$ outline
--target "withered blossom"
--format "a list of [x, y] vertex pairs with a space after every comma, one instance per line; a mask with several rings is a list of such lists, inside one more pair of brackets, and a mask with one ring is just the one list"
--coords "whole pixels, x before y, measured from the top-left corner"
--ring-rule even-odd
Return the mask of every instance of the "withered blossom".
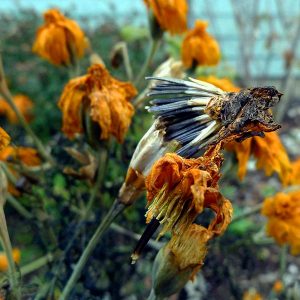
[[188, 5], [186, 0], [144, 0], [148, 8], [152, 10], [155, 18], [159, 25], [162, 30], [166, 30], [172, 34], [177, 34], [182, 33], [187, 30], [187, 19]]
[[0, 127], [0, 151], [1, 151], [8, 145], [10, 141], [10, 137], [9, 136], [5, 131], [6, 130], [2, 130], [4, 129]]
[[134, 109], [130, 101], [135, 96], [137, 92], [132, 83], [119, 81], [111, 76], [102, 64], [95, 64], [88, 69], [88, 74], [71, 80], [65, 87], [59, 101], [58, 105], [63, 114], [63, 126], [62, 131], [70, 138], [74, 138], [75, 134], [83, 132], [84, 126], [87, 128], [84, 118], [88, 116], [94, 123], [99, 125], [100, 129], [99, 138], [106, 141], [111, 135], [115, 136], [118, 142], [122, 142], [130, 124], [134, 113]]
[[225, 92], [211, 84], [190, 78], [190, 81], [172, 78], [148, 77], [159, 82], [153, 87], [147, 95], [152, 98], [148, 111], [154, 114], [155, 120], [151, 127], [138, 144], [130, 163], [126, 179], [119, 193], [119, 201], [127, 205], [131, 204], [143, 190], [145, 178], [148, 174], [154, 162], [168, 152], [174, 152], [185, 158], [197, 157], [205, 147], [222, 142], [227, 143], [232, 140], [241, 141], [249, 137], [258, 135], [263, 136], [265, 132], [273, 131], [281, 127], [274, 122], [270, 107], [274, 106], [280, 99], [281, 95], [274, 87], [250, 88], [243, 89], [239, 92]]
[[84, 33], [76, 22], [66, 17], [57, 9], [49, 9], [44, 14], [45, 24], [39, 28], [36, 34], [36, 39], [33, 46], [32, 51], [38, 54], [38, 55], [56, 65], [68, 65], [75, 62], [73, 61], [77, 58], [81, 58], [84, 54], [84, 50], [88, 47], [88, 43]]
[[235, 141], [228, 143], [225, 147], [226, 149], [235, 153], [238, 161], [238, 177], [242, 180], [246, 174], [247, 170], [247, 164], [250, 157], [252, 154], [256, 160], [256, 165], [258, 169], [263, 169], [268, 177], [274, 172], [278, 174], [280, 179], [284, 185], [286, 185], [292, 182], [292, 178], [297, 178], [292, 176], [291, 172], [292, 168], [288, 155], [276, 132], [267, 132], [263, 138], [258, 136], [252, 137], [240, 143]]
[[[25, 95], [19, 94], [18, 94], [13, 97], [13, 100], [16, 106], [24, 117], [27, 122], [29, 122], [32, 120], [33, 116], [32, 112], [33, 108], [33, 103], [31, 99]], [[14, 124], [18, 123], [18, 119], [16, 114], [9, 104], [4, 99], [0, 99], [0, 115], [6, 116], [7, 118], [10, 123]]]

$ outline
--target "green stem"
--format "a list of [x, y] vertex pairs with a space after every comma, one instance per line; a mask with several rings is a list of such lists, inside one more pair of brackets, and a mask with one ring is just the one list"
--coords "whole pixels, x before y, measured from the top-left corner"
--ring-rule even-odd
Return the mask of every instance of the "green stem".
[[88, 260], [98, 243], [115, 218], [127, 207], [116, 199], [110, 210], [100, 224], [84, 250], [81, 256], [74, 269], [72, 274], [67, 283], [59, 299], [61, 300], [68, 299], [68, 298], [80, 276]]
[[23, 127], [27, 133], [32, 139], [42, 157], [46, 160], [54, 164], [54, 160], [44, 147], [44, 146], [40, 140], [35, 134], [31, 128], [28, 124], [23, 115], [15, 104], [15, 103], [11, 94], [7, 86], [5, 79], [5, 75], [1, 57], [1, 54], [0, 57], [0, 93], [3, 97], [8, 103], [11, 107], [15, 113], [20, 123]]
[[121, 45], [122, 55], [124, 60], [124, 64], [127, 77], [129, 81], [132, 81], [133, 76], [132, 69], [129, 56], [127, 45], [124, 41]]
[[84, 213], [82, 219], [83, 220], [87, 218], [92, 208], [96, 198], [97, 194], [101, 188], [103, 181], [107, 164], [108, 150], [106, 147], [103, 147], [99, 149], [98, 158], [98, 167], [96, 181], [91, 192], [90, 197], [89, 199]]
[[134, 85], [137, 86], [138, 86], [141, 80], [146, 73], [148, 68], [152, 62], [154, 56], [158, 48], [160, 41], [159, 39], [155, 40], [151, 40], [151, 44], [149, 53], [148, 54], [147, 58], [139, 73], [134, 81]]
[[1, 205], [0, 210], [0, 233], [2, 245], [6, 256], [8, 261], [8, 274], [11, 288], [15, 294], [15, 295], [17, 299], [21, 299], [21, 292], [19, 283], [18, 276], [16, 269], [15, 264], [12, 253], [12, 248], [9, 236], [5, 215], [3, 208]]
[[283, 280], [283, 276], [286, 270], [287, 260], [288, 249], [288, 245], [286, 244], [282, 246], [280, 252], [280, 271], [279, 275], [281, 280]]
[[8, 194], [6, 199], [9, 204], [22, 216], [27, 219], [33, 219], [33, 215], [25, 208], [20, 204], [18, 200], [17, 200], [10, 194]]
[[22, 267], [21, 266], [20, 273], [23, 275], [21, 276], [25, 276], [41, 268], [54, 260], [54, 256], [50, 253], [46, 255]]

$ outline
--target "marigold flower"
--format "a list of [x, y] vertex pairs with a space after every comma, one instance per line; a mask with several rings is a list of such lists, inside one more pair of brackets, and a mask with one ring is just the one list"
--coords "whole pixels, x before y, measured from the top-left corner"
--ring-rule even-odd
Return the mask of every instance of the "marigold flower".
[[184, 32], [187, 28], [187, 19], [188, 5], [186, 0], [144, 0], [147, 6], [152, 10], [155, 17], [157, 21], [161, 28], [161, 29], [169, 31], [172, 34], [179, 34]]
[[263, 300], [263, 299], [262, 295], [255, 290], [256, 289], [252, 289], [248, 291], [246, 291], [243, 295], [243, 300]]
[[81, 112], [83, 105], [88, 106], [90, 118], [101, 127], [100, 139], [108, 139], [110, 135], [114, 135], [119, 142], [122, 142], [127, 131], [134, 113], [134, 109], [132, 105], [129, 101], [136, 95], [137, 91], [131, 83], [123, 82], [117, 80], [110, 75], [103, 65], [98, 64], [90, 67], [86, 75], [70, 80], [64, 89], [58, 104], [63, 114], [63, 126], [62, 130], [69, 138], [73, 138], [75, 134], [83, 132], [82, 117]]
[[300, 254], [300, 190], [288, 193], [277, 193], [275, 196], [264, 199], [262, 210], [262, 214], [268, 218], [267, 224], [267, 228], [266, 228], [268, 235], [272, 236], [276, 241], [280, 245], [288, 244], [291, 248], [291, 254], [296, 255]]
[[257, 161], [256, 165], [258, 169], [264, 169], [267, 176], [271, 176], [274, 171], [278, 174], [282, 182], [286, 185], [289, 181], [289, 176], [291, 169], [291, 164], [285, 149], [281, 142], [279, 137], [276, 132], [267, 132], [264, 138], [258, 137], [253, 137], [240, 143], [234, 141], [230, 143], [225, 146], [227, 150], [232, 151], [236, 153], [237, 159], [239, 164], [238, 169], [238, 177], [242, 180], [246, 174], [247, 168], [247, 163], [251, 155], [255, 157]]
[[[0, 271], [3, 272], [7, 271], [8, 269], [8, 260], [4, 252], [0, 252]], [[13, 249], [12, 254], [14, 260], [17, 265], [20, 261], [21, 255], [21, 253], [19, 249]]]
[[288, 184], [295, 185], [296, 185], [300, 184], [300, 159], [299, 157], [296, 161], [291, 164], [291, 171], [288, 177]]
[[10, 138], [8, 134], [0, 127], [0, 151], [8, 145], [10, 141]]
[[[26, 166], [31, 167], [38, 166], [41, 164], [41, 160], [39, 156], [37, 151], [35, 149], [27, 147], [15, 147], [9, 146], [0, 151], [0, 161], [5, 161], [9, 163], [20, 163]], [[12, 183], [8, 183], [8, 192], [13, 195], [15, 196], [19, 196], [21, 192], [17, 189], [15, 187]], [[10, 172], [18, 179], [21, 175], [20, 173], [13, 169], [13, 168], [12, 164], [9, 168]]]
[[244, 139], [254, 135], [260, 135], [265, 131], [270, 131], [278, 129], [279, 125], [274, 123], [272, 115], [269, 108], [279, 101], [281, 95], [273, 87], [244, 89], [237, 93], [225, 92], [211, 84], [190, 78], [190, 81], [178, 79], [157, 77], [148, 77], [160, 82], [152, 88], [147, 96], [155, 98], [150, 101], [151, 106], [147, 110], [154, 114], [156, 119], [151, 127], [138, 144], [131, 160], [125, 181], [120, 190], [118, 200], [127, 205], [133, 203], [141, 192], [144, 186], [144, 179], [148, 174], [154, 162], [168, 152], [175, 152], [185, 158], [196, 156], [200, 150], [209, 145], [216, 144], [222, 141], [226, 142], [237, 139]]
[[[27, 122], [31, 121], [33, 116], [32, 115], [33, 104], [32, 100], [28, 97], [24, 95], [20, 94], [19, 94], [15, 96], [14, 95], [13, 100], [15, 104], [19, 110], [23, 115]], [[18, 119], [16, 114], [9, 104], [3, 99], [0, 99], [0, 115], [3, 115], [7, 117], [10, 123], [14, 124], [18, 123]]]
[[284, 288], [284, 285], [282, 281], [280, 280], [276, 280], [274, 283], [273, 287], [272, 288], [273, 291], [278, 294], [282, 292]]
[[205, 31], [209, 23], [201, 20], [197, 20], [193, 29], [189, 30], [184, 39], [182, 45], [182, 50], [181, 52], [182, 56], [182, 60], [185, 66], [189, 68], [196, 64], [197, 65], [203, 65], [212, 66], [218, 64], [220, 57], [220, 51], [219, 46], [216, 40], [208, 33]]
[[239, 92], [241, 89], [233, 84], [228, 78], [218, 78], [212, 75], [210, 75], [206, 77], [199, 77], [198, 79], [209, 83], [227, 92]]
[[43, 25], [37, 30], [36, 37], [32, 50], [43, 58], [56, 65], [67, 65], [73, 63], [74, 59], [82, 57], [84, 54], [84, 50], [89, 46], [83, 32], [77, 23], [74, 21], [65, 17], [58, 9], [50, 9], [44, 13], [45, 24]]

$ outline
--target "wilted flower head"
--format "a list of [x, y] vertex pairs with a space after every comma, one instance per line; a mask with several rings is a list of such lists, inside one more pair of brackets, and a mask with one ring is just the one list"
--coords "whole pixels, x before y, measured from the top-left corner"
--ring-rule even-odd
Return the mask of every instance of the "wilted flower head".
[[88, 46], [86, 38], [83, 32], [77, 23], [74, 21], [65, 17], [58, 9], [50, 9], [44, 13], [45, 24], [39, 28], [36, 34], [36, 39], [33, 46], [33, 51], [45, 59], [56, 65], [67, 65], [74, 62], [75, 58], [79, 58], [84, 55], [84, 51]]
[[[0, 271], [3, 272], [7, 271], [8, 269], [8, 261], [7, 257], [4, 252], [0, 252]], [[21, 254], [20, 250], [16, 248], [12, 250], [12, 254], [14, 262], [18, 264], [20, 262]]]
[[[21, 172], [15, 170], [14, 165], [24, 166], [29, 167], [33, 167], [41, 165], [41, 160], [36, 150], [32, 148], [26, 147], [18, 147], [6, 146], [0, 153], [0, 161], [4, 161], [8, 163], [9, 170], [17, 180], [22, 177]], [[18, 188], [16, 188], [13, 182], [9, 182], [8, 188], [8, 192], [15, 196], [19, 196], [20, 192]]]
[[202, 76], [197, 79], [210, 83], [226, 92], [239, 92], [240, 90], [240, 88], [236, 86], [227, 78], [218, 78], [212, 75], [210, 75], [206, 77], [202, 77]]
[[247, 169], [247, 163], [251, 155], [255, 157], [257, 162], [256, 165], [258, 169], [263, 169], [268, 177], [274, 172], [278, 174], [283, 184], [288, 184], [290, 180], [289, 179], [291, 168], [291, 164], [289, 158], [285, 149], [281, 142], [279, 137], [276, 132], [267, 132], [264, 138], [258, 137], [253, 137], [246, 140], [240, 143], [234, 141], [230, 143], [225, 146], [227, 150], [236, 152], [235, 153], [239, 164], [238, 169], [238, 175], [241, 180], [243, 179], [246, 173]]
[[139, 178], [139, 192], [141, 192], [143, 179], [147, 176], [154, 162], [168, 152], [175, 152], [184, 158], [197, 157], [204, 147], [222, 141], [226, 142], [237, 139], [242, 140], [254, 135], [262, 135], [264, 131], [270, 131], [278, 129], [279, 125], [274, 123], [272, 115], [269, 108], [279, 101], [281, 94], [271, 87], [244, 89], [237, 93], [225, 92], [211, 84], [190, 78], [190, 81], [168, 78], [148, 77], [161, 82], [151, 89], [147, 96], [152, 97], [151, 106], [147, 108], [149, 112], [153, 113], [156, 119], [151, 127], [138, 144], [130, 163], [126, 179], [119, 193], [119, 201], [130, 205], [138, 194], [136, 187], [132, 191], [133, 179]]
[[10, 138], [8, 134], [0, 127], [0, 151], [8, 145], [10, 141]]
[[[27, 122], [31, 121], [33, 116], [32, 114], [33, 104], [32, 100], [28, 97], [24, 95], [20, 94], [19, 94], [15, 96], [14, 95], [13, 100], [15, 104], [26, 120]], [[7, 117], [10, 123], [14, 124], [18, 123], [18, 119], [16, 114], [9, 104], [3, 99], [0, 99], [0, 115], [3, 115]]]
[[146, 4], [153, 12], [154, 16], [158, 23], [161, 29], [168, 31], [172, 34], [176, 34], [183, 33], [187, 28], [187, 16], [188, 6], [186, 0], [143, 0]]
[[113, 134], [121, 144], [131, 122], [131, 118], [134, 113], [134, 109], [132, 105], [129, 101], [136, 95], [137, 91], [131, 83], [122, 82], [112, 77], [103, 65], [98, 64], [90, 67], [86, 75], [70, 80], [64, 89], [58, 104], [63, 114], [63, 131], [69, 138], [73, 138], [76, 133], [82, 133], [86, 114], [94, 122], [100, 126], [100, 139], [107, 139]]
[[220, 51], [219, 46], [217, 42], [206, 30], [209, 23], [201, 20], [197, 20], [193, 29], [189, 30], [184, 39], [182, 45], [182, 60], [185, 66], [189, 68], [194, 66], [200, 65], [204, 65], [208, 66], [215, 65], [219, 62], [220, 58]]
[[300, 254], [300, 190], [288, 193], [279, 193], [272, 197], [266, 198], [263, 203], [262, 214], [268, 218], [266, 232], [274, 238], [279, 245], [288, 244], [291, 248], [291, 254], [296, 255]]

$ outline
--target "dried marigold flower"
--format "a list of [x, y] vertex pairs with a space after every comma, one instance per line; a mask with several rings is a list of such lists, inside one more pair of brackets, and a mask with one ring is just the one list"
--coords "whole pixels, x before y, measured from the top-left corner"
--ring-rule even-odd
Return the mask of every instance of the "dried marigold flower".
[[[0, 161], [5, 161], [10, 164], [9, 165], [9, 170], [15, 177], [17, 179], [21, 178], [22, 174], [13, 168], [13, 164], [20, 164], [29, 167], [33, 167], [38, 166], [41, 164], [41, 160], [39, 156], [37, 151], [35, 149], [27, 147], [15, 147], [9, 146], [0, 151]], [[20, 193], [19, 189], [15, 187], [13, 183], [9, 182], [8, 187], [8, 192], [16, 197], [20, 195]]]
[[266, 228], [268, 235], [272, 236], [276, 241], [280, 245], [288, 244], [291, 248], [291, 254], [296, 255], [300, 254], [300, 190], [288, 193], [277, 193], [275, 196], [267, 198], [264, 200], [262, 209], [261, 213], [268, 219]]
[[228, 78], [218, 78], [212, 75], [210, 75], [206, 77], [198, 77], [198, 79], [209, 83], [227, 92], [239, 92], [241, 89], [233, 84]]
[[264, 138], [258, 137], [253, 137], [240, 143], [233, 141], [228, 144], [224, 145], [227, 150], [235, 152], [239, 164], [238, 169], [238, 175], [241, 180], [243, 179], [246, 173], [247, 169], [247, 163], [251, 155], [255, 157], [257, 161], [256, 165], [258, 169], [263, 169], [268, 177], [274, 172], [278, 174], [283, 184], [288, 184], [290, 180], [291, 163], [284, 147], [282, 144], [278, 135], [275, 131], [266, 133]]
[[210, 66], [218, 64], [220, 57], [220, 51], [219, 46], [217, 42], [206, 30], [209, 23], [201, 20], [197, 20], [193, 29], [189, 30], [184, 39], [182, 45], [181, 56], [182, 54], [182, 60], [185, 66], [189, 68], [195, 65], [205, 65]]
[[44, 13], [45, 24], [43, 25], [37, 30], [36, 37], [32, 50], [40, 56], [45, 59], [56, 65], [67, 65], [74, 62], [75, 58], [80, 58], [84, 55], [84, 51], [88, 46], [88, 44], [84, 33], [76, 22], [66, 17], [57, 9], [50, 9]]
[[247, 291], [243, 294], [243, 300], [263, 300], [263, 299], [262, 295], [255, 290], [256, 289], [251, 289]]
[[[0, 271], [3, 272], [7, 271], [8, 269], [8, 260], [4, 252], [1, 252], [0, 255]], [[17, 265], [20, 261], [21, 255], [21, 253], [19, 249], [13, 249], [12, 252], [13, 259]]]
[[8, 134], [0, 127], [0, 151], [8, 145], [10, 141], [10, 138]]
[[120, 190], [118, 198], [120, 202], [129, 205], [135, 201], [143, 189], [144, 185], [144, 179], [148, 174], [154, 162], [168, 152], [175, 152], [181, 156], [187, 158], [199, 155], [204, 147], [223, 141], [227, 143], [231, 140], [238, 139], [242, 140], [254, 135], [262, 135], [264, 131], [277, 130], [280, 126], [274, 122], [269, 108], [279, 101], [281, 94], [271, 87], [244, 89], [237, 93], [225, 92], [209, 83], [190, 78], [189, 81], [180, 79], [156, 77], [148, 77], [158, 82], [147, 95], [152, 98], [148, 111], [154, 114], [156, 120], [137, 146], [129, 166], [126, 179]]
[[187, 19], [188, 5], [186, 0], [144, 0], [148, 8], [152, 10], [155, 17], [161, 29], [169, 32], [172, 34], [179, 34], [184, 32], [187, 28]]
[[122, 82], [112, 77], [103, 65], [97, 64], [89, 67], [88, 74], [71, 80], [65, 87], [59, 101], [58, 105], [63, 114], [63, 126], [62, 131], [70, 138], [74, 138], [75, 134], [83, 131], [82, 109], [86, 110], [92, 121], [99, 125], [101, 130], [100, 135], [100, 139], [107, 139], [113, 134], [119, 142], [122, 142], [130, 124], [134, 113], [134, 109], [132, 105], [129, 101], [136, 95], [137, 91], [131, 83]]
[[[33, 116], [32, 113], [33, 108], [33, 104], [32, 100], [28, 97], [24, 95], [20, 94], [13, 96], [13, 100], [15, 104], [26, 120], [27, 122], [31, 121]], [[9, 104], [3, 99], [0, 99], [0, 115], [3, 115], [7, 117], [10, 123], [14, 124], [18, 123], [18, 119], [16, 114]]]

